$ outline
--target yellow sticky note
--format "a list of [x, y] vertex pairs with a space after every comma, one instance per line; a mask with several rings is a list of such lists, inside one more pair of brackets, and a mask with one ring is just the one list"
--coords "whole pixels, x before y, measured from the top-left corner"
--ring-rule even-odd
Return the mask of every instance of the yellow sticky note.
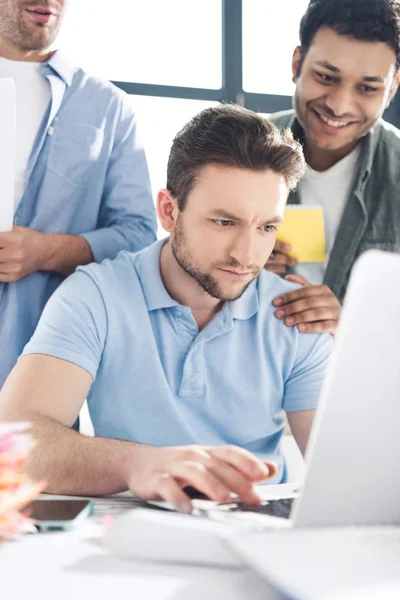
[[290, 254], [296, 258], [299, 263], [326, 263], [326, 253], [324, 219], [322, 207], [309, 207], [300, 205], [286, 206], [284, 217], [284, 222], [279, 226], [277, 234], [277, 239], [291, 245], [292, 249]]

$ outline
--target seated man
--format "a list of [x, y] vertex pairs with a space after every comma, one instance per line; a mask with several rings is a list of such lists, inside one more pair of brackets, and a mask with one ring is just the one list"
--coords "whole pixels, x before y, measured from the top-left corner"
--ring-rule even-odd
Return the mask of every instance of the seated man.
[[[277, 226], [281, 222], [287, 195], [305, 171], [301, 146], [265, 119], [245, 109], [233, 106], [221, 106], [203, 111], [184, 127], [174, 140], [168, 164], [167, 188], [158, 193], [157, 209], [160, 221], [171, 236], [138, 253], [121, 252], [115, 260], [83, 267], [65, 281], [49, 301], [35, 333], [0, 394], [0, 420], [30, 420], [38, 444], [27, 467], [32, 476], [47, 479], [49, 492], [88, 495], [109, 494], [128, 489], [141, 498], [163, 498], [184, 512], [192, 507], [184, 486], [193, 486], [217, 501], [228, 501], [232, 491], [248, 504], [261, 501], [253, 484], [268, 477], [277, 484], [285, 479], [285, 466], [278, 446], [285, 427], [284, 410], [301, 451], [305, 450], [332, 340], [330, 334], [302, 334], [295, 328], [288, 328], [274, 314], [273, 299], [296, 286], [262, 269], [274, 246]], [[96, 437], [87, 438], [70, 429], [87, 397]]]

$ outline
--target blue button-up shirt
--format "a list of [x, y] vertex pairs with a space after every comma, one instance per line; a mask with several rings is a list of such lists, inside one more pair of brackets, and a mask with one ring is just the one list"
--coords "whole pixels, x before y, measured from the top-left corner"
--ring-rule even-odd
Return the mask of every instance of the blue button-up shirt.
[[300, 334], [296, 328], [289, 328], [274, 316], [273, 298], [298, 287], [265, 271], [250, 285], [239, 300], [225, 303], [222, 309], [203, 330], [199, 331], [190, 309], [171, 298], [163, 284], [159, 267], [162, 240], [139, 253], [121, 253], [116, 260], [81, 268], [63, 283], [47, 304], [38, 328], [23, 354], [42, 353], [75, 363], [88, 371], [94, 379], [87, 400], [96, 435], [161, 446], [192, 444], [220, 445], [236, 444], [266, 458], [275, 458], [281, 467], [275, 483], [284, 477], [283, 461], [278, 445], [285, 427], [283, 412], [315, 409], [332, 341], [330, 334]]
[[[120, 250], [136, 251], [152, 243], [156, 238], [156, 220], [145, 154], [137, 132], [135, 116], [125, 94], [110, 84], [91, 77], [81, 70], [69, 65], [57, 52], [48, 62], [41, 65], [41, 74], [48, 80], [51, 90], [51, 102], [35, 141], [26, 170], [24, 194], [15, 215], [14, 223], [43, 232], [77, 234], [87, 239], [97, 263], [106, 258], [114, 258]], [[26, 343], [33, 333], [47, 300], [64, 278], [57, 273], [40, 271], [15, 283], [0, 283], [0, 388]]]

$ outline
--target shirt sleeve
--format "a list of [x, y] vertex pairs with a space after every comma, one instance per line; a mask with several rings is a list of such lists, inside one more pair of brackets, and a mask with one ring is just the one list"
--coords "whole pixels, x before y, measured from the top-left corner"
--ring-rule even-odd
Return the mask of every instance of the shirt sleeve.
[[283, 409], [287, 412], [292, 412], [315, 409], [317, 405], [327, 365], [333, 346], [333, 337], [329, 334], [303, 334], [299, 333], [297, 353], [295, 360], [289, 376], [286, 381], [285, 385], [283, 403]]
[[140, 250], [154, 242], [156, 238], [157, 224], [145, 152], [138, 130], [137, 120], [127, 100], [120, 100], [120, 113], [117, 125], [114, 143], [107, 171], [97, 229], [83, 234], [89, 244], [96, 262], [100, 262], [106, 258], [114, 259], [120, 250], [127, 250], [133, 252]]
[[35, 333], [24, 349], [21, 357], [31, 354], [43, 354], [56, 357], [78, 365], [88, 371], [94, 380], [101, 359], [106, 337], [107, 327], [107, 316], [102, 296], [95, 282], [86, 272], [79, 270], [65, 280], [50, 298], [43, 312]]

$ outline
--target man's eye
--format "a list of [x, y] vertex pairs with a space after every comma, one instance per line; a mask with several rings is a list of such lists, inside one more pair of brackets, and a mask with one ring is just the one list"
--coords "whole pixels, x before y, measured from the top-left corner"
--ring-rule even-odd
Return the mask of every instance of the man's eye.
[[375, 88], [371, 86], [364, 85], [362, 86], [361, 87], [362, 91], [368, 93], [372, 93], [377, 91], [377, 88]]
[[223, 227], [227, 227], [233, 225], [233, 221], [229, 220], [215, 220], [215, 223]]
[[323, 82], [327, 83], [331, 83], [335, 82], [335, 78], [329, 75], [322, 73], [316, 72], [316, 74], [320, 80], [321, 79]]
[[276, 227], [272, 225], [265, 225], [264, 228], [263, 228], [265, 232], [269, 233], [273, 231], [276, 231]]

